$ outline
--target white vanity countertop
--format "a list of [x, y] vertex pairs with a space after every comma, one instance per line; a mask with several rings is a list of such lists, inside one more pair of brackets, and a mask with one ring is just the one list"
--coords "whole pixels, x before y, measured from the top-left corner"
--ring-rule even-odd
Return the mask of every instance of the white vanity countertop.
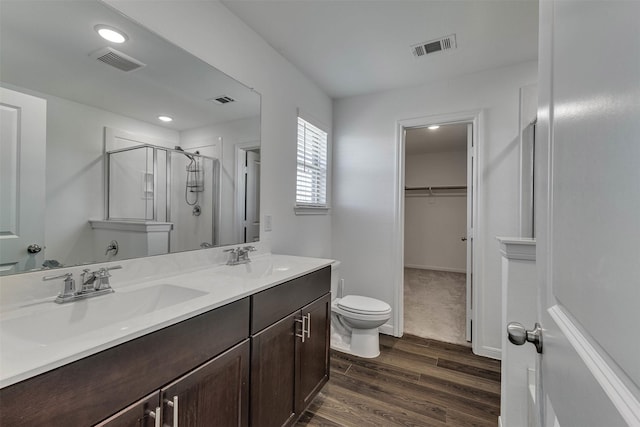
[[[266, 254], [252, 257], [252, 263], [233, 266], [218, 265], [199, 268], [173, 275], [154, 278], [141, 282], [132, 281], [119, 283], [115, 270], [111, 281], [116, 293], [71, 303], [55, 304], [52, 297], [39, 301], [31, 301], [25, 305], [0, 312], [0, 388], [7, 386], [166, 327], [327, 266], [331, 264], [333, 260], [292, 256]], [[120, 307], [116, 301], [127, 302], [126, 294], [144, 296], [146, 288], [170, 292], [164, 295], [166, 301], [172, 301], [161, 308], [154, 308], [144, 314], [135, 314], [127, 316], [124, 312], [131, 307]], [[111, 319], [87, 330], [87, 319], [91, 310], [102, 311]], [[169, 291], [185, 291], [190, 299], [175, 303], [174, 295]], [[64, 318], [61, 326], [48, 319]]]

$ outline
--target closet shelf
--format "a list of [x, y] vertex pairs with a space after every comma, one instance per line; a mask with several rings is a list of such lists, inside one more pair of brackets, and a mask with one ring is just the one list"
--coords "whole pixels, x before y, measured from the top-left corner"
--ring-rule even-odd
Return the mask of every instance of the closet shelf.
[[467, 190], [467, 186], [426, 186], [422, 187], [405, 187], [405, 194], [408, 196], [457, 196], [466, 195]]

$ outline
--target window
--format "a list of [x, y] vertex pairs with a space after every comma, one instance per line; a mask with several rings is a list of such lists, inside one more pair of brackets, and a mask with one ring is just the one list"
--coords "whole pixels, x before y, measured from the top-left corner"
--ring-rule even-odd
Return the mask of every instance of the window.
[[320, 209], [326, 212], [328, 207], [327, 200], [327, 133], [298, 116], [297, 161], [296, 211], [300, 213], [304, 210], [316, 210]]

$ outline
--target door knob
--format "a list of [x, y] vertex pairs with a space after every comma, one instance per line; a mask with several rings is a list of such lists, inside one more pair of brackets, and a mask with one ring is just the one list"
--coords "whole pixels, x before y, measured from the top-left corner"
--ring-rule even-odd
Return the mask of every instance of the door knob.
[[35, 254], [39, 253], [42, 249], [38, 244], [32, 244], [27, 247], [27, 252], [31, 254]]
[[462, 237], [461, 240], [461, 241], [465, 242], [463, 241], [467, 241], [467, 238], [466, 237]]
[[527, 342], [534, 344], [538, 353], [542, 353], [543, 348], [542, 341], [542, 329], [539, 323], [536, 322], [533, 330], [526, 330], [522, 324], [515, 322], [510, 322], [507, 327], [508, 337], [510, 342], [516, 345], [522, 345]]

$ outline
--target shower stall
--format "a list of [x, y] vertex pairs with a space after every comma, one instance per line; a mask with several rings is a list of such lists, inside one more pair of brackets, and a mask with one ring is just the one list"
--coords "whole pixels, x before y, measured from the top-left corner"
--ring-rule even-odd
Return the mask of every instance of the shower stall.
[[105, 153], [105, 193], [106, 221], [131, 222], [133, 225], [143, 223], [148, 226], [164, 225], [168, 231], [168, 253], [219, 245], [218, 240], [220, 167], [218, 159], [202, 155], [197, 152], [187, 152], [178, 146], [173, 149], [147, 144], [140, 144], [135, 146], [112, 150]]

